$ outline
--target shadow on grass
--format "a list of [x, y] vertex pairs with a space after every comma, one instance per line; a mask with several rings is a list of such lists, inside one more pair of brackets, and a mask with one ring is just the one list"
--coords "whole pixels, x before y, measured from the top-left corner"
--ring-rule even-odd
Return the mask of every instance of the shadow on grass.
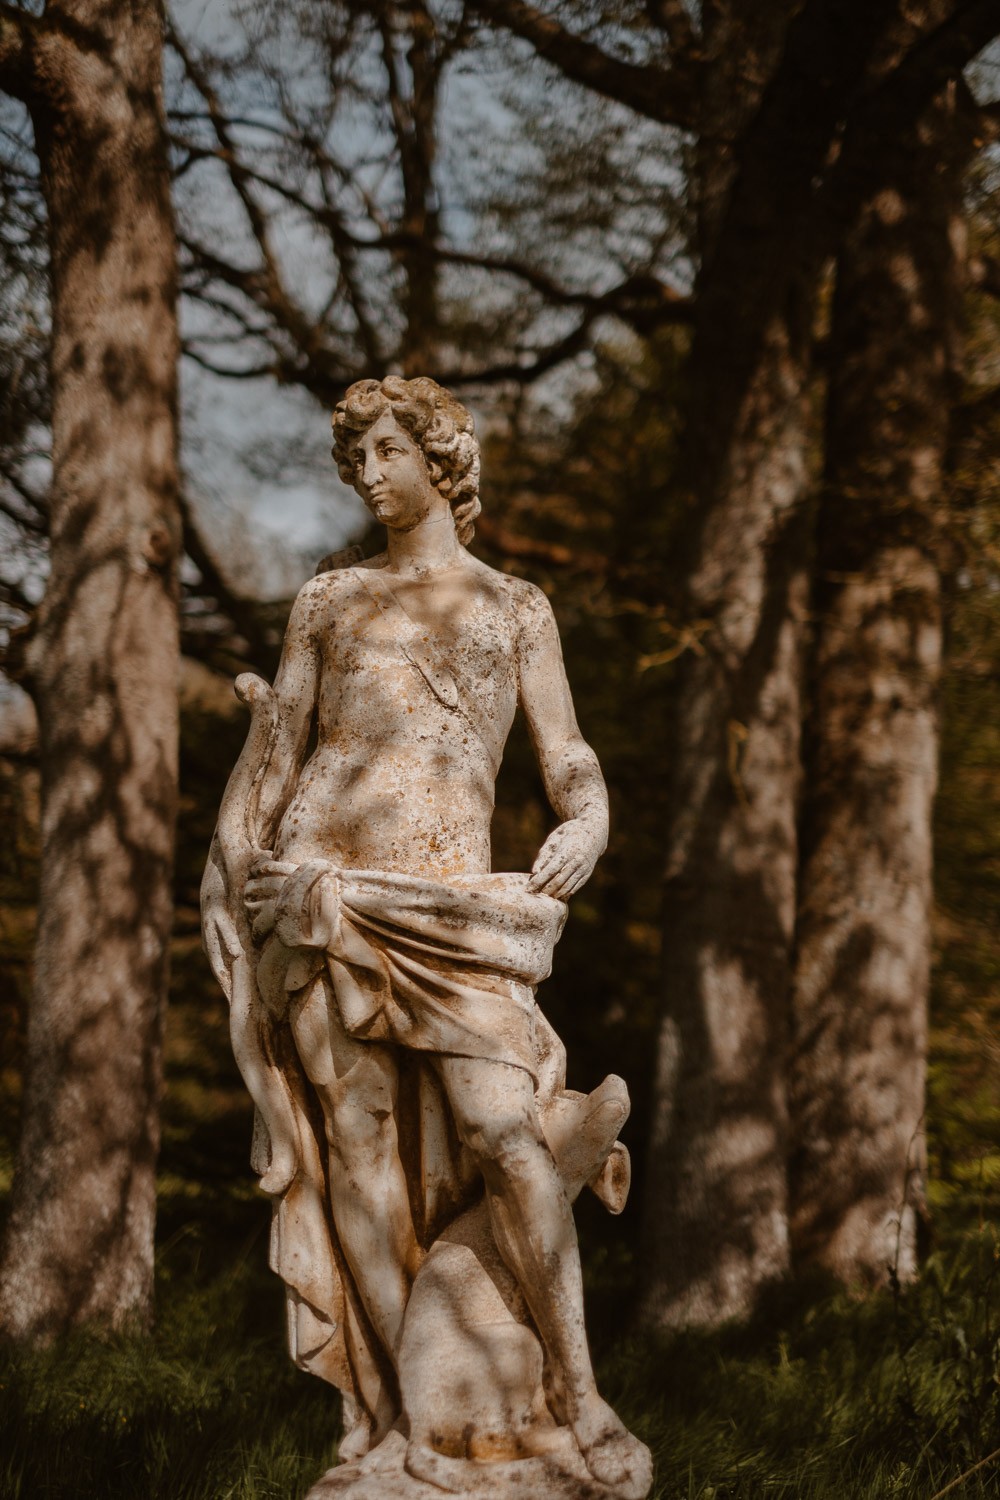
[[1000, 1241], [988, 1226], [928, 1260], [918, 1286], [854, 1298], [815, 1279], [778, 1286], [749, 1325], [661, 1340], [643, 1338], [620, 1344], [600, 1361], [603, 1393], [654, 1450], [658, 1471], [653, 1500], [874, 1500], [892, 1496], [929, 1500], [962, 1475], [969, 1475], [947, 1492], [951, 1500], [995, 1500], [1000, 1493], [1000, 1455], [968, 1474], [1000, 1445]]
[[[606, 1327], [597, 1339], [603, 1391], [657, 1454], [656, 1500], [870, 1500], [891, 1495], [927, 1500], [998, 1445], [999, 1247], [993, 1232], [984, 1229], [930, 1262], [918, 1287], [857, 1300], [805, 1283], [780, 1288], [752, 1325], [706, 1334], [613, 1342]], [[333, 1461], [339, 1421], [334, 1393], [292, 1367], [283, 1349], [282, 1291], [266, 1268], [266, 1203], [206, 1192], [193, 1211], [190, 1198], [164, 1203], [158, 1270], [159, 1321], [152, 1336], [98, 1340], [81, 1336], [53, 1350], [4, 1356], [0, 1372], [0, 1492], [6, 1500], [294, 1500]], [[595, 1310], [612, 1302], [610, 1283], [628, 1275], [623, 1260], [597, 1255], [589, 1265]], [[959, 1500], [1000, 1494], [1000, 1464], [990, 1464], [949, 1493]]]
[[198, 1204], [198, 1215], [179, 1222], [172, 1208], [191, 1210], [190, 1202], [163, 1205], [164, 1242], [158, 1258], [157, 1325], [152, 1335], [101, 1339], [80, 1335], [49, 1350], [0, 1354], [0, 1494], [7, 1500], [215, 1500], [251, 1500], [298, 1496], [334, 1457], [340, 1415], [333, 1391], [293, 1368], [284, 1351], [282, 1293], [266, 1266], [266, 1204], [211, 1197]]

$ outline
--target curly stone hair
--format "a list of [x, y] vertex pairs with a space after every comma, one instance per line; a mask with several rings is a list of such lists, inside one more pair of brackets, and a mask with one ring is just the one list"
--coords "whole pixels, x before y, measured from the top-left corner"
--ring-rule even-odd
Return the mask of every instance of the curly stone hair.
[[425, 457], [431, 482], [451, 505], [459, 541], [466, 546], [473, 538], [475, 517], [480, 513], [479, 487], [480, 455], [472, 416], [457, 399], [428, 376], [409, 379], [392, 376], [381, 381], [366, 379], [352, 384], [332, 415], [333, 453], [341, 479], [353, 487], [356, 475], [350, 444], [389, 410], [403, 429], [418, 443]]

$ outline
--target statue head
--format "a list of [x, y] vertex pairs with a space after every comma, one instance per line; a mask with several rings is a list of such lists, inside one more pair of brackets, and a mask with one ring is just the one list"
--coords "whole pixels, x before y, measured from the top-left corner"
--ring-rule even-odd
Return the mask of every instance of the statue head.
[[427, 376], [409, 380], [393, 376], [381, 381], [366, 379], [352, 384], [332, 415], [333, 453], [341, 479], [354, 487], [355, 470], [352, 446], [359, 436], [388, 411], [422, 450], [432, 484], [450, 502], [459, 541], [466, 545], [473, 539], [475, 518], [480, 513], [479, 487], [480, 455], [471, 414], [454, 396]]

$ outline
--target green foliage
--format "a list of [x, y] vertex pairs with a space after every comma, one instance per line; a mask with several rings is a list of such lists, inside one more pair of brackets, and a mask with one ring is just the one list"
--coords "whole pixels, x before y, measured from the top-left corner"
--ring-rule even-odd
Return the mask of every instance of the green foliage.
[[973, 440], [955, 477], [956, 495], [953, 535], [957, 555], [949, 608], [947, 654], [941, 701], [940, 783], [935, 815], [935, 917], [928, 1094], [928, 1140], [930, 1151], [930, 1196], [940, 1229], [1000, 1213], [1000, 1056], [996, 1039], [1000, 1025], [1000, 854], [1000, 509], [996, 459], [1000, 430], [991, 416]]
[[[657, 1459], [656, 1500], [870, 1500], [889, 1495], [927, 1500], [994, 1450], [1000, 1430], [1000, 1247], [993, 1231], [971, 1233], [956, 1252], [932, 1257], [919, 1286], [858, 1301], [815, 1285], [785, 1288], [751, 1327], [657, 1342], [623, 1339], [610, 1294], [628, 1280], [628, 1264], [590, 1245], [587, 1260], [601, 1383], [606, 1395], [653, 1448]], [[257, 1197], [219, 1192], [192, 1200], [166, 1194], [158, 1266], [159, 1323], [154, 1335], [87, 1340], [0, 1359], [0, 1493], [8, 1500], [289, 1500], [334, 1461], [338, 1422], [335, 1397], [321, 1383], [294, 1370], [283, 1349], [280, 1290], [265, 1265], [267, 1205]], [[957, 1491], [964, 1500], [997, 1494], [1000, 1458], [969, 1477]]]
[[[121, 1500], [181, 1500], [242, 1500], [293, 1495], [333, 1460], [336, 1404], [332, 1392], [298, 1372], [282, 1354], [280, 1298], [265, 1282], [260, 1233], [238, 1250], [225, 1236], [206, 1245], [210, 1221], [186, 1224], [160, 1252], [158, 1296], [161, 1318], [153, 1338], [123, 1335], [108, 1342], [82, 1336], [57, 1348], [5, 1357], [0, 1373], [0, 1493], [12, 1500], [106, 1496]], [[228, 1262], [207, 1275], [204, 1258], [218, 1260], [224, 1248]], [[255, 1202], [254, 1213], [264, 1224], [266, 1206]]]
[[[831, 1296], [815, 1285], [786, 1288], [750, 1328], [679, 1338], [658, 1350], [637, 1345], [620, 1349], [605, 1367], [606, 1392], [655, 1449], [658, 1500], [754, 1500], [774, 1496], [808, 1500], [903, 1496], [926, 1500], [992, 1452], [1000, 1436], [997, 1364], [1000, 1329], [996, 1237], [991, 1233], [971, 1235], [957, 1254], [931, 1260], [920, 1286], [856, 1301], [841, 1293]], [[1000, 1481], [1000, 1457], [955, 1489], [964, 1498], [996, 1495]]]

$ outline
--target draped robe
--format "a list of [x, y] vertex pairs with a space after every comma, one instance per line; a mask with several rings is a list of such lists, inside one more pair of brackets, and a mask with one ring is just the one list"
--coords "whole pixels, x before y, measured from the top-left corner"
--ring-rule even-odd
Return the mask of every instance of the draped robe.
[[234, 967], [232, 1030], [235, 1055], [257, 1107], [253, 1162], [274, 1202], [269, 1261], [286, 1286], [289, 1346], [295, 1363], [339, 1387], [345, 1398], [345, 1429], [364, 1421], [374, 1435], [386, 1431], [400, 1410], [395, 1375], [366, 1316], [363, 1299], [340, 1250], [330, 1193], [325, 1122], [297, 1054], [289, 1020], [295, 1006], [313, 1002], [317, 985], [325, 1005], [335, 1006], [349, 1036], [395, 1048], [401, 1073], [396, 1132], [419, 1239], [427, 1249], [444, 1225], [482, 1189], [478, 1175], [458, 1140], [430, 1054], [445, 1054], [492, 1060], [528, 1071], [540, 1102], [565, 1087], [565, 1052], [535, 1004], [534, 987], [547, 976], [566, 915], [565, 903], [528, 890], [526, 874], [475, 874], [440, 883], [404, 874], [342, 869], [316, 860], [299, 867], [254, 925], [255, 948]]

